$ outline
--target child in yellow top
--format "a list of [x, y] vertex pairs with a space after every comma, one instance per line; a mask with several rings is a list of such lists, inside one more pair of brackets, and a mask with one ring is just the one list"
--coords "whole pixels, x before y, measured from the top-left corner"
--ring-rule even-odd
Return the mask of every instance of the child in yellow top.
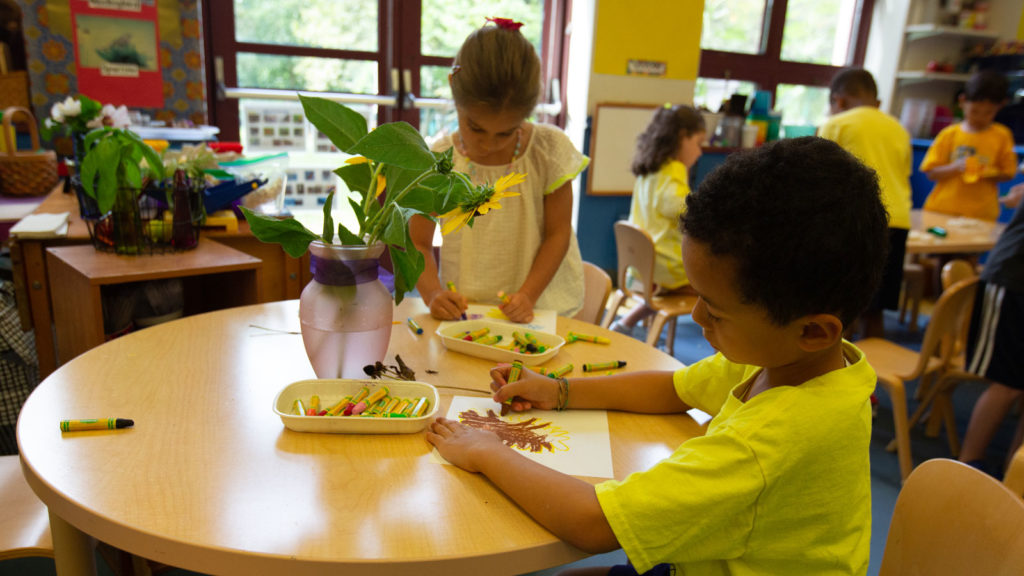
[[962, 216], [996, 221], [1000, 213], [997, 183], [1014, 178], [1017, 170], [1017, 160], [1012, 133], [1003, 125], [994, 123], [994, 118], [1007, 99], [1008, 83], [1003, 74], [988, 70], [976, 73], [969, 79], [959, 100], [964, 113], [964, 120], [941, 131], [927, 152], [919, 168], [935, 185], [924, 205], [924, 209]]
[[862, 316], [863, 337], [884, 337], [883, 309], [898, 309], [902, 282], [906, 243], [910, 228], [911, 196], [910, 176], [912, 168], [911, 136], [896, 119], [878, 109], [877, 86], [869, 71], [858, 68], [848, 68], [839, 72], [830, 83], [830, 97], [831, 117], [818, 129], [818, 135], [836, 142], [878, 173], [883, 202], [889, 215], [889, 252], [880, 288], [871, 304]]
[[520, 380], [507, 383], [508, 366], [491, 369], [495, 401], [512, 400], [512, 409], [612, 409], [648, 413], [675, 413], [695, 406], [714, 416], [705, 435], [682, 443], [671, 456], [648, 470], [595, 486], [537, 464], [505, 446], [495, 434], [439, 417], [425, 434], [446, 460], [468, 471], [482, 473], [548, 530], [584, 551], [603, 552], [622, 547], [632, 565], [593, 573], [612, 574], [788, 574], [865, 574], [870, 536], [870, 397], [877, 379], [862, 353], [841, 337], [844, 325], [854, 320], [869, 303], [880, 279], [888, 241], [886, 217], [874, 173], [833, 142], [809, 136], [775, 142], [749, 152], [733, 154], [685, 200], [682, 252], [689, 280], [699, 297], [693, 315], [718, 354], [674, 373], [649, 371], [599, 377], [553, 379], [525, 370]]
[[[702, 116], [690, 106], [667, 106], [658, 109], [645, 131], [638, 137], [637, 151], [630, 169], [637, 178], [632, 197], [629, 221], [650, 234], [654, 243], [656, 255], [653, 277], [659, 293], [683, 291], [689, 288], [680, 250], [682, 235], [679, 225], [679, 218], [685, 206], [685, 199], [689, 191], [689, 171], [702, 154], [701, 145], [705, 136], [705, 126]], [[630, 335], [637, 323], [655, 311], [645, 305], [639, 305], [612, 326], [614, 330]]]

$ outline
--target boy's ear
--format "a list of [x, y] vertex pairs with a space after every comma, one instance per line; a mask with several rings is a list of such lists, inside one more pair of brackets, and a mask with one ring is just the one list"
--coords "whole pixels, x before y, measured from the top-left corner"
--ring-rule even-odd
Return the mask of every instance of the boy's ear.
[[815, 314], [804, 317], [798, 344], [803, 351], [814, 352], [831, 347], [842, 338], [843, 325], [837, 316], [830, 314]]

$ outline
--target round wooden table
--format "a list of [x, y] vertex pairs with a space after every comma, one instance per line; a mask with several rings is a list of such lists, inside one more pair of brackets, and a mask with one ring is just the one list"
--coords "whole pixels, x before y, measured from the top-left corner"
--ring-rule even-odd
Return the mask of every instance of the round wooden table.
[[[515, 574], [568, 563], [587, 556], [542, 528], [483, 477], [435, 462], [423, 434], [373, 436], [300, 433], [286, 430], [271, 407], [276, 394], [289, 383], [315, 377], [298, 334], [298, 301], [286, 301], [231, 309], [189, 317], [127, 335], [77, 357], [44, 380], [25, 404], [16, 428], [26, 480], [49, 508], [59, 574], [93, 574], [93, 538], [157, 562], [211, 574]], [[419, 299], [408, 299], [397, 309], [387, 364], [399, 353], [423, 383], [488, 390], [490, 362], [446, 350], [434, 332], [438, 324]], [[621, 479], [668, 456], [681, 442], [703, 431], [689, 415], [640, 415], [610, 412], [608, 417], [615, 478]], [[583, 362], [627, 359], [627, 370], [680, 368], [681, 362], [641, 342], [579, 321], [559, 317], [557, 332], [564, 336], [571, 330], [610, 337], [612, 346], [578, 342], [567, 345], [546, 366], [574, 363], [577, 378]], [[61, 434], [57, 423], [64, 418], [133, 418], [136, 425], [131, 429]], [[440, 387], [443, 415], [452, 396], [471, 394]], [[413, 316], [426, 332], [417, 336], [403, 324], [406, 317]]]

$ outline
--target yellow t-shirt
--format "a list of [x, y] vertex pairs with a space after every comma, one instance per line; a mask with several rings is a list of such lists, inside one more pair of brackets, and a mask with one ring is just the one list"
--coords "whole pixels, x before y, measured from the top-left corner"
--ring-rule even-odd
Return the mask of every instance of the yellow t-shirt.
[[832, 116], [819, 128], [819, 136], [834, 141], [878, 173], [882, 199], [889, 214], [889, 228], [910, 229], [911, 194], [910, 177], [912, 170], [912, 156], [910, 135], [896, 119], [872, 106], [859, 106]]
[[598, 500], [620, 544], [639, 574], [661, 563], [675, 563], [677, 575], [865, 575], [869, 557], [871, 503], [869, 449], [871, 430], [870, 396], [877, 380], [863, 353], [846, 341], [843, 352], [851, 364], [796, 386], [770, 389], [743, 403], [736, 396], [760, 368], [734, 364], [718, 354], [675, 373], [676, 392], [683, 401], [714, 416], [705, 435], [684, 442], [671, 456], [646, 471], [631, 474], [623, 481], [607, 481], [596, 486]]
[[651, 234], [655, 247], [656, 257], [653, 281], [661, 287], [671, 289], [689, 284], [683, 265], [681, 253], [682, 234], [678, 220], [685, 207], [685, 197], [689, 193], [688, 171], [685, 165], [677, 160], [668, 160], [656, 173], [648, 174], [637, 179], [631, 201], [630, 222]]
[[[1000, 174], [1015, 175], [1017, 168], [1017, 157], [1014, 151], [1014, 141], [1011, 131], [1001, 124], [993, 123], [983, 131], [974, 133], [965, 132], [959, 122], [942, 130], [929, 148], [920, 166], [922, 173], [934, 168], [950, 164], [961, 158], [975, 156], [981, 164], [981, 176]], [[952, 177], [936, 182], [924, 205], [925, 209], [945, 213], [994, 221], [999, 218], [998, 187], [996, 183], [982, 179], [969, 184], [961, 177]]]

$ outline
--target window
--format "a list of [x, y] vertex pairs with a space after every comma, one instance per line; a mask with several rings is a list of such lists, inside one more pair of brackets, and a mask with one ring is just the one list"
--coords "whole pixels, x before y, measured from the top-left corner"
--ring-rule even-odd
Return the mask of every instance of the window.
[[828, 85], [833, 75], [844, 66], [863, 64], [873, 0], [706, 0], [701, 41], [702, 51], [695, 103], [717, 111], [722, 99], [733, 93], [752, 95], [754, 88], [772, 92], [775, 109], [781, 111], [783, 124], [819, 125], [828, 112]]

